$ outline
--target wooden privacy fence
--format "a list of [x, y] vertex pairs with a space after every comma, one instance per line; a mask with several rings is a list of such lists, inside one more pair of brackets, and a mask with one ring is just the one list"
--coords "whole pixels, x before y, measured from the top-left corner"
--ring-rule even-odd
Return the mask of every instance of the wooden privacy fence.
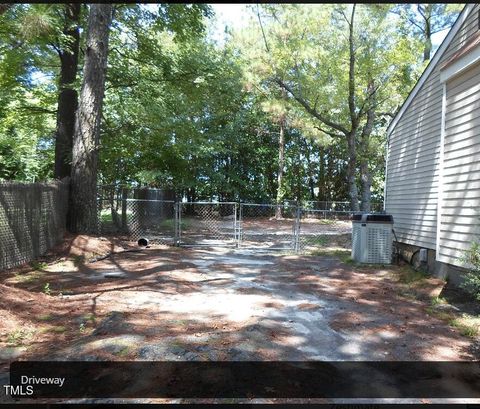
[[68, 195], [69, 183], [67, 178], [63, 180], [45, 183], [0, 182], [0, 271], [6, 269], [26, 263], [43, 254], [49, 249], [61, 241], [66, 230], [66, 217], [68, 205]]

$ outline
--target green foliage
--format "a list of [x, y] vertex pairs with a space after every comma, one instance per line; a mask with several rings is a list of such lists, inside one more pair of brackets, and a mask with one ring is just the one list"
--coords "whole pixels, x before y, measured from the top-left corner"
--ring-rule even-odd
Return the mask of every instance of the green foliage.
[[48, 265], [47, 263], [43, 262], [32, 261], [30, 264], [34, 271], [35, 270], [44, 270]]
[[[225, 44], [217, 44], [207, 36], [212, 11], [207, 4], [154, 4], [117, 4], [111, 29], [106, 88], [99, 158], [99, 183], [108, 183], [170, 188], [190, 200], [236, 200], [273, 202], [279, 193], [284, 198], [306, 200], [345, 200], [348, 195], [346, 183], [347, 152], [345, 142], [330, 132], [278, 86], [272, 79], [278, 76], [293, 85], [327, 117], [343, 124], [348, 123], [348, 49], [346, 38], [349, 5], [269, 4], [250, 6], [251, 21], [246, 28], [226, 33]], [[58, 51], [72, 40], [63, 35], [64, 4], [16, 4], [0, 16], [0, 179], [34, 181], [52, 177], [60, 61]], [[385, 130], [391, 113], [395, 112], [413, 86], [423, 66], [421, 59], [422, 42], [417, 32], [407, 29], [401, 17], [391, 12], [400, 5], [358, 5], [355, 28], [356, 77], [356, 106], [360, 108], [366, 100], [369, 80], [374, 78], [377, 85], [377, 114], [372, 134], [361, 155], [367, 157], [372, 176], [374, 199], [381, 200], [383, 193]], [[284, 119], [285, 123], [285, 159], [283, 185], [277, 187], [279, 126]], [[450, 7], [435, 6], [444, 24], [451, 24]], [[83, 11], [81, 45], [84, 50], [87, 13]], [[82, 83], [82, 64], [80, 60], [76, 88]], [[318, 186], [320, 193], [315, 196], [313, 188]]]
[[461, 286], [463, 288], [471, 294], [478, 300], [480, 301], [480, 244], [478, 241], [474, 241], [469, 249], [465, 253], [462, 260], [464, 264], [470, 271], [465, 275], [464, 280]]
[[51, 295], [52, 291], [50, 287], [50, 284], [49, 283], [45, 283], [45, 286], [44, 284], [43, 290], [44, 294], [49, 295]]

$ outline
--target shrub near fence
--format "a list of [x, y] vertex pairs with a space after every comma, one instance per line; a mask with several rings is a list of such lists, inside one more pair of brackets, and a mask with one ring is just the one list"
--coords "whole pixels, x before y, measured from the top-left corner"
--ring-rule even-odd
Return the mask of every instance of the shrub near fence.
[[36, 183], [0, 182], [0, 271], [9, 268], [26, 263], [43, 254], [49, 249], [61, 241], [66, 230], [66, 216], [68, 205], [68, 192], [69, 186], [68, 179], [46, 183]]

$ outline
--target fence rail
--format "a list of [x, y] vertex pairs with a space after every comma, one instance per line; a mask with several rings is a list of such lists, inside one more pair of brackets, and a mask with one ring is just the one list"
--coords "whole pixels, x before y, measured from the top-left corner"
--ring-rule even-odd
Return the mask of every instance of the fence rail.
[[26, 263], [43, 254], [49, 249], [61, 241], [66, 230], [66, 214], [68, 206], [68, 180], [45, 183], [34, 183], [0, 182], [0, 271]]

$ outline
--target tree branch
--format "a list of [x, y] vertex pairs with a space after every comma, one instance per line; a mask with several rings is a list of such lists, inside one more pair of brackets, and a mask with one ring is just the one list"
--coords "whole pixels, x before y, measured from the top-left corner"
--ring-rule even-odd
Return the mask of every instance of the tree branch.
[[322, 122], [326, 125], [346, 135], [350, 132], [345, 127], [330, 120], [311, 106], [305, 99], [300, 96], [286, 83], [279, 78], [275, 78], [274, 81], [279, 85], [289, 92], [292, 96], [299, 104], [303, 106], [306, 111], [314, 117]]
[[314, 127], [322, 132], [323, 132], [328, 135], [335, 138], [342, 138], [342, 135], [335, 133], [331, 131], [329, 131], [319, 126], [315, 125]]
[[257, 6], [257, 15], [261, 30], [265, 46], [266, 50], [270, 53], [270, 51], [266, 37], [263, 27], [263, 26], [260, 15], [258, 3]]

